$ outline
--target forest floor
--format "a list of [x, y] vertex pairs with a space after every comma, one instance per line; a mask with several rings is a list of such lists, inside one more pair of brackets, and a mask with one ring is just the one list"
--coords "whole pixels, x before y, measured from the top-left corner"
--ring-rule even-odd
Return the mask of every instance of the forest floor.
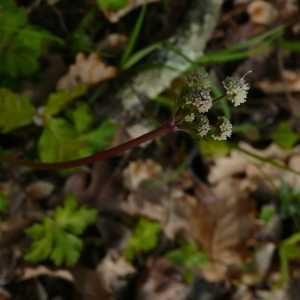
[[[120, 300], [300, 300], [300, 40], [299, 1], [287, 0], [229, 0], [224, 2], [202, 55], [191, 59], [186, 52], [180, 54], [181, 41], [177, 30], [186, 21], [195, 2], [207, 4], [205, 0], [153, 0], [149, 2], [128, 0], [0, 0], [0, 152], [29, 161], [58, 162], [85, 157], [104, 149], [118, 145], [163, 125], [171, 118], [174, 103], [184, 89], [187, 75], [205, 67], [212, 82], [212, 96], [216, 98], [225, 93], [221, 83], [227, 76], [243, 78], [250, 86], [246, 103], [236, 107], [225, 99], [218, 103], [206, 114], [214, 124], [218, 116], [226, 116], [233, 125], [233, 133], [228, 140], [217, 141], [209, 137], [195, 140], [186, 132], [171, 132], [116, 156], [77, 168], [55, 171], [34, 169], [0, 160], [0, 300], [16, 299], [45, 300], [101, 299]], [[142, 81], [140, 74], [150, 71], [164, 79], [172, 72], [179, 73], [154, 97], [151, 89], [158, 87], [155, 80]], [[188, 66], [183, 69], [181, 65], [164, 64], [167, 58], [158, 56], [173, 51]], [[126, 106], [127, 90], [136, 95], [137, 103]], [[145, 92], [136, 91], [133, 84], [145, 88]], [[193, 38], [194, 32], [184, 32]]]

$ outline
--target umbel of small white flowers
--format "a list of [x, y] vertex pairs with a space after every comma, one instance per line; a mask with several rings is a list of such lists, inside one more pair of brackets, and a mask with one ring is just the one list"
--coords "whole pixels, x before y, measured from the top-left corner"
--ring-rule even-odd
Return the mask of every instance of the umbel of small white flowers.
[[211, 84], [208, 78], [208, 74], [203, 68], [201, 71], [188, 75], [186, 85], [183, 89], [181, 96], [177, 102], [175, 107], [174, 122], [176, 123], [177, 127], [190, 133], [193, 137], [197, 138], [206, 136], [209, 131], [212, 130], [211, 137], [216, 140], [225, 140], [232, 135], [232, 125], [227, 118], [223, 116], [219, 116], [216, 125], [210, 125], [208, 118], [204, 115], [212, 106], [214, 104], [227, 97], [232, 102], [235, 107], [246, 101], [249, 88], [249, 84], [245, 83], [245, 76], [252, 71], [250, 71], [244, 75], [241, 79], [231, 77], [227, 77], [222, 83], [227, 93], [214, 100], [210, 95]]

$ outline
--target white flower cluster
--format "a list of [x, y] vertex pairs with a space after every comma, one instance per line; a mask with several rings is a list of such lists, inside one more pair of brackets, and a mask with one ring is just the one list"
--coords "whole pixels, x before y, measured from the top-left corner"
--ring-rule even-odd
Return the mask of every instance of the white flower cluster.
[[192, 73], [187, 76], [187, 85], [191, 87], [198, 87], [206, 91], [210, 90], [211, 86], [211, 84], [208, 78], [208, 73], [203, 69], [202, 69], [196, 73]]
[[186, 116], [185, 116], [184, 120], [185, 118], [185, 121], [190, 122], [194, 121], [195, 117], [195, 115], [196, 114], [192, 113], [190, 114]]
[[178, 121], [178, 127], [188, 132], [195, 137], [197, 136], [204, 137], [212, 128], [213, 132], [211, 135], [214, 140], [225, 140], [232, 135], [232, 125], [226, 117], [219, 117], [216, 125], [211, 126], [207, 117], [202, 114], [209, 111], [213, 104], [217, 103], [223, 99], [228, 98], [237, 106], [245, 102], [250, 86], [245, 82], [244, 78], [246, 74], [240, 80], [232, 77], [228, 77], [222, 82], [227, 93], [217, 98], [213, 101], [210, 95], [210, 88], [211, 86], [209, 81], [207, 72], [204, 69], [199, 72], [188, 75], [187, 80], [187, 87], [184, 89], [176, 107], [176, 113], [173, 120]]
[[209, 121], [207, 117], [201, 114], [197, 121], [197, 131], [199, 136], [201, 137], [205, 136], [210, 129]]
[[193, 90], [193, 94], [194, 100], [193, 105], [197, 107], [199, 112], [200, 113], [207, 112], [212, 106], [212, 99], [209, 93], [209, 91], [202, 90], [201, 88], [194, 88]]
[[223, 117], [218, 117], [218, 121], [216, 125], [216, 129], [214, 134], [211, 136], [216, 140], [226, 140], [228, 136], [229, 137], [230, 137], [232, 133], [232, 125], [227, 118], [222, 116]]
[[250, 89], [249, 84], [245, 83], [244, 77], [249, 73], [248, 71], [240, 80], [232, 77], [227, 77], [223, 82], [222, 80], [223, 85], [226, 90], [230, 100], [232, 101], [235, 107], [246, 101], [247, 96], [248, 92], [246, 91]]

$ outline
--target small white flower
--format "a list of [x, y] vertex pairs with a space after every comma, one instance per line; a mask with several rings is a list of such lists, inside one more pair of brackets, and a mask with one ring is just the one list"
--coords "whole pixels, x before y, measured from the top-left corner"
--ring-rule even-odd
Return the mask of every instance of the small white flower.
[[207, 91], [210, 90], [211, 86], [210, 82], [208, 78], [208, 73], [203, 69], [202, 69], [196, 73], [192, 73], [187, 76], [187, 85], [193, 87], [198, 87], [202, 89]]
[[216, 132], [211, 136], [216, 140], [226, 140], [228, 136], [229, 137], [230, 137], [232, 133], [232, 125], [226, 117], [218, 117], [218, 121], [216, 125]]
[[197, 107], [199, 112], [200, 113], [207, 112], [212, 106], [212, 99], [208, 91], [203, 90], [200, 88], [194, 88], [191, 92], [192, 95], [191, 96], [194, 100], [193, 105]]
[[185, 121], [190, 122], [192, 122], [195, 118], [195, 117], [194, 113], [190, 113], [192, 114], [185, 116], [184, 120], [185, 118]]
[[197, 120], [198, 122], [197, 126], [198, 135], [202, 137], [205, 136], [210, 129], [209, 121], [207, 117], [203, 115], [200, 115], [199, 119]]
[[235, 107], [246, 101], [247, 96], [248, 92], [246, 91], [250, 89], [249, 84], [245, 83], [244, 77], [249, 73], [248, 71], [240, 80], [236, 79], [238, 78], [228, 77], [223, 81], [222, 80], [223, 85], [226, 90], [228, 95], [230, 95], [229, 99], [232, 101]]

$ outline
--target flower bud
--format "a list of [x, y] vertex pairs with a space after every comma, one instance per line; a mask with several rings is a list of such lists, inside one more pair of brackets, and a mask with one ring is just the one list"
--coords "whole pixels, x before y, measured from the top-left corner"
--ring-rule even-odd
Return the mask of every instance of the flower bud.
[[202, 90], [209, 91], [211, 87], [210, 81], [209, 81], [208, 77], [208, 73], [203, 69], [202, 69], [196, 73], [192, 73], [187, 76], [187, 85], [191, 87], [198, 87], [202, 89]]

